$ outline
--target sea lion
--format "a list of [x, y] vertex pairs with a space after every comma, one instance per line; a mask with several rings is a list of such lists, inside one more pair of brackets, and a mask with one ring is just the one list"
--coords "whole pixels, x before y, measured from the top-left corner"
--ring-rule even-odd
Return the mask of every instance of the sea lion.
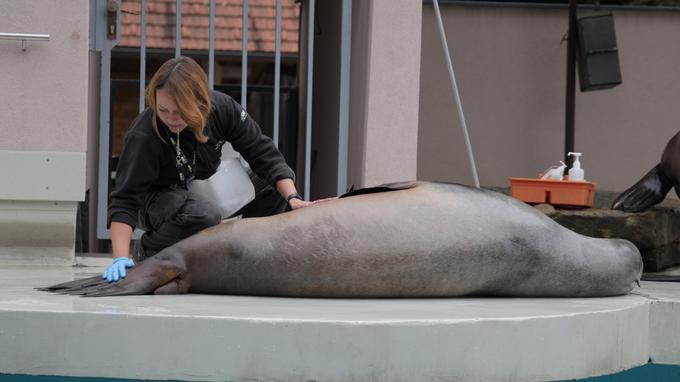
[[642, 263], [640, 253], [634, 245], [626, 240], [589, 238], [568, 230], [525, 203], [496, 192], [452, 184], [420, 182], [409, 182], [358, 190], [339, 198], [275, 216], [236, 220], [207, 229], [172, 246], [132, 268], [126, 278], [111, 285], [99, 277], [69, 282], [44, 289], [50, 291], [87, 296], [194, 293], [312, 297], [438, 297], [482, 295], [487, 296], [607, 296], [627, 294], [641, 277]]
[[611, 208], [622, 210], [626, 212], [642, 212], [663, 201], [671, 188], [675, 187], [676, 192], [680, 197], [680, 192], [677, 187], [680, 183], [680, 132], [670, 139], [662, 155], [660, 163], [654, 167], [635, 184], [620, 194], [612, 204]]

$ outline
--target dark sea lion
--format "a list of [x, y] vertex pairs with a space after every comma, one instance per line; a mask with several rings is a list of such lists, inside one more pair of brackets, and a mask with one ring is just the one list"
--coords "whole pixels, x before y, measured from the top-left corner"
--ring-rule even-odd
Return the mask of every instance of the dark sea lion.
[[669, 141], [661, 157], [661, 162], [654, 167], [636, 183], [619, 195], [612, 204], [611, 208], [622, 210], [626, 212], [642, 212], [659, 203], [664, 200], [671, 188], [675, 187], [676, 192], [680, 197], [680, 190], [677, 189], [680, 182], [680, 131]]
[[88, 296], [194, 293], [312, 297], [434, 297], [479, 295], [492, 296], [602, 296], [621, 295], [630, 292], [642, 273], [641, 253], [627, 240], [590, 238], [570, 231], [524, 203], [499, 193], [454, 184], [411, 182], [354, 191], [344, 197], [275, 216], [236, 220], [207, 229], [172, 246], [132, 268], [126, 278], [117, 283], [109, 284], [97, 277], [69, 282], [44, 289], [49, 291]]

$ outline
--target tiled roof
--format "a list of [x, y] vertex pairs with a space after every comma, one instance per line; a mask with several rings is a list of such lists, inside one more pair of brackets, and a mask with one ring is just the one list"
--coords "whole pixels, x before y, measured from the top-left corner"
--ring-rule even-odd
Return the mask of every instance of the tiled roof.
[[[249, 0], [249, 11], [248, 50], [252, 52], [275, 52], [275, 30], [276, 0]], [[176, 0], [147, 0], [146, 33], [147, 48], [174, 48]], [[182, 23], [181, 49], [208, 50], [209, 44], [209, 26], [210, 0], [182, 0]], [[219, 51], [241, 51], [242, 43], [242, 0], [216, 0], [215, 33], [215, 48]], [[121, 6], [122, 14], [120, 47], [140, 47], [141, 0], [123, 0]], [[298, 52], [299, 20], [300, 6], [293, 0], [282, 0], [281, 29], [281, 50], [285, 53], [294, 53]]]

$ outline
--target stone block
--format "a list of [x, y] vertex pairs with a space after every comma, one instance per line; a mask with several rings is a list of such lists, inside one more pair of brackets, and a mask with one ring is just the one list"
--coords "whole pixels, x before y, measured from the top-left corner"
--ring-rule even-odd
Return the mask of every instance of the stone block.
[[675, 242], [659, 248], [641, 249], [640, 250], [643, 260], [644, 268], [644, 272], [658, 272], [673, 266], [680, 264], [680, 242]]
[[610, 238], [622, 238], [632, 241], [639, 249], [660, 248], [680, 240], [680, 206], [670, 206], [665, 202], [661, 205], [641, 213], [628, 213], [616, 210], [597, 208], [590, 208], [578, 210], [538, 208], [562, 225], [577, 232], [588, 236]]

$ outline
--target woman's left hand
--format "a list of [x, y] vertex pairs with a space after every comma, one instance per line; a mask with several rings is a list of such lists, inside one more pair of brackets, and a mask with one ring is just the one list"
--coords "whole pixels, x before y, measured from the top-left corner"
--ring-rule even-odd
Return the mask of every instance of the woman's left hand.
[[323, 202], [337, 199], [337, 197], [329, 197], [331, 198], [326, 198], [313, 201], [306, 201], [298, 199], [291, 199], [290, 203], [289, 203], [292, 210], [293, 210], [309, 206], [315, 204]]
[[314, 204], [314, 202], [302, 200], [300, 199], [295, 198], [291, 199], [289, 203], [291, 210], [295, 210], [297, 209], [306, 207], [310, 205]]

